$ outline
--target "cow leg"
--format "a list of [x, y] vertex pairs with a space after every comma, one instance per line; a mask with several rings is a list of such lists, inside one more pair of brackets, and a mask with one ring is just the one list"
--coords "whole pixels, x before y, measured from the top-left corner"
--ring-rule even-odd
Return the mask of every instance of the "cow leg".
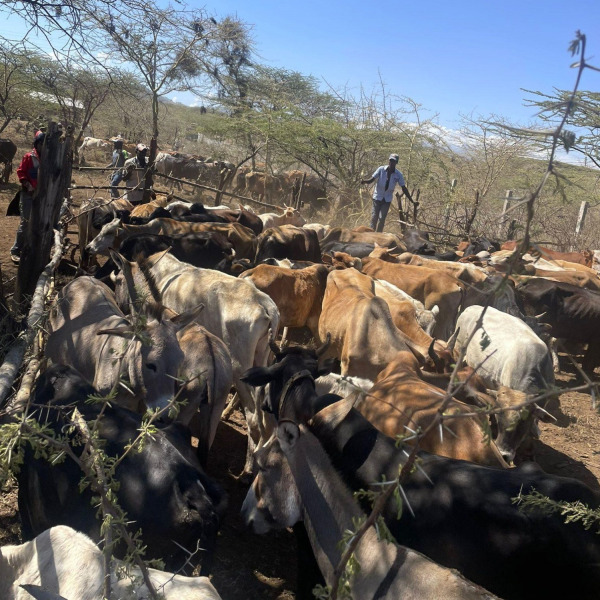
[[553, 369], [555, 373], [560, 373], [560, 366], [558, 354], [558, 338], [551, 337], [548, 341], [547, 346], [552, 359]]
[[231, 400], [225, 409], [222, 414], [222, 420], [229, 420], [231, 415], [240, 405], [240, 399], [237, 391], [233, 396]]
[[589, 343], [582, 362], [582, 368], [589, 376], [593, 377], [594, 373], [594, 369], [600, 364], [600, 340], [595, 340]]
[[283, 348], [286, 344], [286, 342], [288, 334], [288, 327], [284, 327], [282, 334], [282, 337], [280, 342], [280, 346]]

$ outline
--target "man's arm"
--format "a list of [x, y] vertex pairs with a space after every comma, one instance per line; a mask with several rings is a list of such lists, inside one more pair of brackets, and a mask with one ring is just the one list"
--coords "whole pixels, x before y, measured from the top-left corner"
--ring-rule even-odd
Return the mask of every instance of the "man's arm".
[[409, 191], [405, 185], [404, 184], [401, 188], [403, 192], [411, 202], [411, 203], [416, 204], [418, 205], [419, 203], [414, 201]]

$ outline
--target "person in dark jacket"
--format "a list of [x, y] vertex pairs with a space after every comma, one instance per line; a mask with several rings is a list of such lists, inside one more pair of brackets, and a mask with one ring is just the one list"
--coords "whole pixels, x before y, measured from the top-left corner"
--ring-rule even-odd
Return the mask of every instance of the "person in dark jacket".
[[117, 169], [113, 174], [111, 180], [111, 188], [110, 193], [112, 198], [119, 198], [119, 193], [117, 187], [123, 178], [122, 168], [128, 156], [127, 152], [123, 148], [123, 140], [119, 138], [113, 138], [114, 148], [112, 156], [112, 160], [108, 167]]
[[21, 190], [19, 208], [20, 206], [20, 222], [18, 227], [15, 241], [10, 251], [13, 262], [18, 263], [20, 259], [20, 255], [24, 239], [24, 228], [31, 215], [33, 204], [34, 193], [37, 188], [38, 178], [38, 173], [43, 145], [45, 139], [45, 135], [42, 131], [38, 131], [34, 138], [32, 150], [24, 155], [20, 164], [17, 170], [17, 176], [21, 184]]

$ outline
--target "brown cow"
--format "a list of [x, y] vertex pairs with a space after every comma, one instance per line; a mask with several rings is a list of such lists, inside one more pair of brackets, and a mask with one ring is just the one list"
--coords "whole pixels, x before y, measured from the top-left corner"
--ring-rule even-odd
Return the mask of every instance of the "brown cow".
[[440, 308], [437, 322], [433, 332], [435, 338], [447, 340], [451, 335], [464, 292], [464, 285], [452, 276], [434, 269], [410, 265], [394, 264], [375, 258], [368, 257], [363, 260], [363, 272], [371, 277], [388, 281], [407, 293], [412, 297], [420, 301], [430, 310], [436, 305]]
[[[534, 255], [540, 256], [549, 260], [562, 260], [580, 264], [591, 268], [593, 265], [593, 252], [588, 249], [577, 252], [560, 252], [544, 247], [535, 245], [529, 249], [529, 252]], [[515, 250], [520, 242], [518, 241], [511, 240], [501, 244], [501, 250]]]
[[596, 291], [600, 291], [600, 279], [596, 274], [590, 275], [579, 271], [551, 270], [538, 269], [531, 265], [526, 265], [525, 270], [528, 275], [546, 278], [576, 286]]
[[325, 246], [330, 242], [359, 242], [372, 244], [376, 243], [382, 246], [390, 248], [398, 248], [405, 252], [406, 247], [403, 241], [395, 234], [378, 232], [359, 232], [353, 231], [339, 227], [335, 227], [330, 230], [321, 242], [321, 246]]
[[340, 358], [343, 375], [352, 375], [373, 379], [389, 362], [394, 355], [401, 350], [411, 350], [424, 362], [428, 349], [414, 342], [402, 331], [395, 326], [388, 303], [382, 298], [374, 294], [374, 280], [353, 269], [331, 271], [328, 277], [319, 324], [319, 336], [321, 340], [332, 339], [326, 355]]
[[[361, 394], [355, 407], [380, 431], [389, 437], [404, 436], [406, 442], [411, 443], [412, 432], [425, 431], [437, 415], [446, 394], [440, 389], [422, 380], [419, 375], [419, 364], [413, 354], [407, 351], [400, 351], [379, 375], [373, 387], [366, 394]], [[450, 418], [444, 424], [449, 431], [442, 430], [441, 436], [439, 426], [432, 429], [421, 438], [419, 445], [421, 449], [446, 457], [464, 460], [490, 466], [508, 466], [493, 442], [485, 440], [484, 430], [488, 429], [483, 417], [463, 417], [454, 419]], [[471, 407], [457, 400], [453, 399], [444, 412], [448, 415], [474, 412]]]
[[241, 274], [239, 278], [248, 278], [261, 291], [270, 296], [277, 306], [280, 313], [280, 326], [292, 328], [299, 327], [308, 327], [314, 338], [318, 340], [318, 325], [327, 281], [328, 269], [325, 265], [316, 264], [308, 268], [294, 270], [282, 267], [267, 265], [260, 265]]
[[171, 195], [159, 194], [147, 203], [134, 206], [131, 211], [131, 217], [138, 217], [147, 218], [153, 213], [156, 208], [162, 208], [166, 207], [168, 203], [172, 201], [173, 197]]

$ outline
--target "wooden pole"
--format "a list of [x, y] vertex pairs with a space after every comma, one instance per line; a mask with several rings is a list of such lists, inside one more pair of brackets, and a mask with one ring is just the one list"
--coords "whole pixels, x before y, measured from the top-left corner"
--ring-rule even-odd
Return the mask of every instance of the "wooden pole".
[[580, 207], [578, 218], [575, 230], [575, 232], [578, 236], [580, 234], [584, 226], [587, 213], [589, 206], [589, 201], [582, 201]]
[[295, 206], [296, 209], [299, 210], [301, 206], [301, 197], [307, 174], [304, 171], [297, 194], [297, 196]]
[[503, 209], [499, 219], [497, 234], [499, 238], [504, 238], [504, 227], [506, 223], [507, 219], [506, 215], [513, 197], [513, 190], [507, 190], [505, 195], [505, 199], [503, 205]]
[[38, 181], [33, 200], [33, 208], [30, 219], [24, 224], [24, 240], [19, 267], [14, 297], [15, 306], [18, 307], [26, 297], [33, 294], [39, 277], [49, 260], [50, 252], [54, 242], [54, 229], [58, 223], [61, 205], [68, 196], [68, 188], [71, 180], [72, 164], [72, 149], [73, 139], [71, 126], [65, 136], [56, 122], [49, 122], [44, 143], [38, 174]]

